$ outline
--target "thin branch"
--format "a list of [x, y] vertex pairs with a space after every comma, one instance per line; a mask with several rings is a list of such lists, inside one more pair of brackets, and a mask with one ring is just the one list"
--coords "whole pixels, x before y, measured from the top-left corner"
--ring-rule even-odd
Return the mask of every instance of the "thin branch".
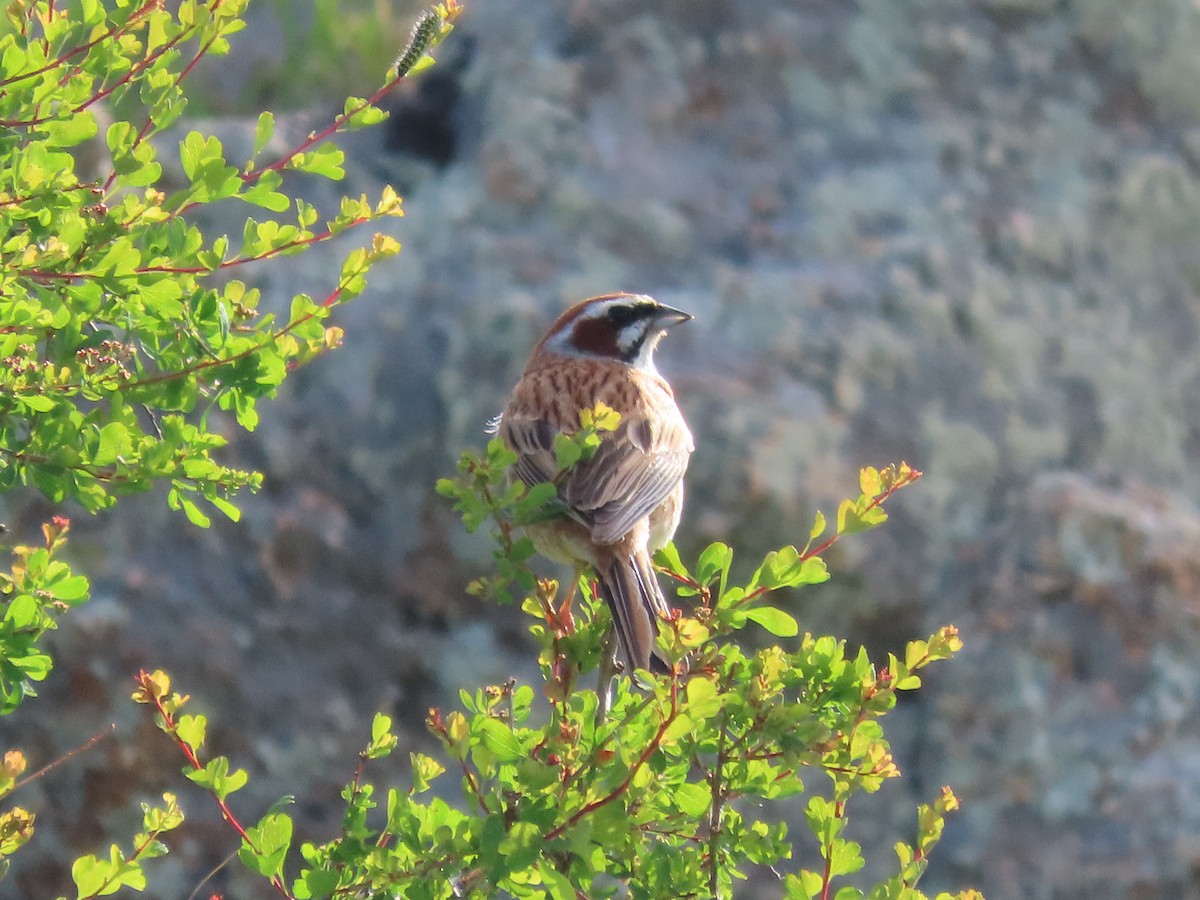
[[[484, 815], [490, 814], [480, 787], [465, 758], [464, 756], [458, 760], [465, 778]], [[449, 746], [452, 742], [439, 710], [435, 708], [431, 712], [428, 722], [431, 729]]]
[[628, 789], [637, 773], [659, 747], [665, 733], [678, 714], [678, 682], [674, 681], [671, 690], [671, 709], [660, 725], [652, 739], [631, 767], [625, 779], [608, 794], [584, 805], [567, 819], [564, 823], [546, 833], [545, 840], [550, 841], [560, 837], [585, 817], [595, 811], [620, 798]]
[[14, 793], [30, 783], [42, 778], [51, 771], [81, 754], [89, 750], [98, 743], [112, 734], [116, 728], [116, 724], [112, 723], [104, 730], [94, 735], [82, 744], [14, 784], [9, 793]]
[[[219, 30], [202, 46], [198, 48], [192, 59], [181, 71], [174, 81], [175, 85], [179, 86], [203, 57], [208, 53], [212, 46], [222, 35]], [[154, 121], [148, 112], [146, 120], [138, 132], [128, 150], [130, 154], [141, 144], [154, 128]], [[116, 179], [118, 174], [115, 169], [107, 177], [103, 186], [103, 191], [107, 193]], [[222, 0], [214, 0], [210, 13], [217, 9]]]
[[[158, 59], [168, 51], [191, 36], [192, 29], [185, 30], [156, 49], [133, 66], [119, 79], [109, 87], [103, 88], [74, 109], [73, 113], [79, 113], [108, 96], [120, 87], [129, 83], [136, 78]], [[213, 9], [219, 4], [221, 0], [214, 0]]]
[[[198, 48], [192, 60], [181, 70], [180, 74], [176, 77], [175, 84], [180, 85], [191, 72], [198, 63], [209, 51], [214, 43], [223, 36], [219, 30], [202, 46]], [[223, 0], [215, 0], [210, 8], [210, 13], [215, 12]]]
[[[827, 829], [827, 838], [823, 843], [825, 861], [822, 878], [822, 889], [819, 900], [828, 900], [832, 881], [832, 873], [833, 839], [831, 831]], [[834, 818], [839, 820], [844, 818], [845, 803], [841, 800], [836, 800], [834, 804]]]
[[394, 90], [403, 80], [405, 76], [393, 74], [379, 89], [359, 106], [349, 111], [340, 114], [325, 128], [318, 132], [309, 133], [308, 138], [290, 152], [273, 163], [260, 169], [240, 174], [242, 181], [248, 184], [255, 182], [266, 172], [280, 170], [286, 167], [294, 157], [341, 130], [346, 123], [367, 109], [373, 106]]
[[234, 859], [237, 857], [239, 850], [234, 850], [223, 859], [204, 876], [189, 895], [187, 900], [195, 900], [204, 886], [212, 879]]
[[[203, 771], [204, 768], [192, 747], [180, 738], [177, 733], [177, 724], [155, 691], [149, 686], [149, 675], [143, 670], [139, 675], [137, 680], [145, 694], [150, 700], [162, 721], [162, 728], [175, 742], [185, 756], [189, 765], [196, 771]], [[236, 817], [224, 799], [209, 790], [210, 795], [215, 800], [222, 815], [252, 852], [260, 855], [261, 852], [249, 835], [246, 829]], [[275, 874], [269, 881], [278, 893], [289, 900], [294, 900], [280, 876]]]
[[16, 75], [0, 81], [0, 88], [44, 73], [65, 65], [74, 57], [105, 41], [122, 35], [127, 32], [134, 23], [160, 5], [160, 0], [150, 0], [136, 11], [123, 23], [119, 26], [115, 26], [97, 37], [76, 47], [40, 68]]
[[14, 206], [41, 199], [51, 194], [58, 195], [82, 190], [96, 192], [95, 186], [91, 184], [76, 183], [75, 185], [54, 188], [54, 191], [47, 191], [21, 196], [14, 197], [4, 200], [0, 200], [0, 207]]
[[723, 770], [726, 760], [726, 747], [728, 714], [723, 712], [719, 728], [718, 750], [716, 761], [711, 774], [711, 801], [708, 824], [709, 890], [714, 900], [718, 897], [720, 866], [720, 850], [719, 843], [725, 794], [722, 782]]
[[[914, 482], [922, 476], [921, 472], [914, 469], [910, 475], [902, 480], [897, 482], [873, 499], [863, 511], [868, 512], [880, 506], [898, 490]], [[803, 561], [822, 554], [828, 550], [842, 535], [839, 533], [835, 533], [817, 547], [806, 551], [799, 555], [799, 560]]]
[[[181, 266], [157, 265], [141, 267], [131, 270], [130, 275], [159, 274], [207, 274], [266, 260], [289, 251], [328, 241], [351, 229], [375, 220], [371, 217], [361, 216], [347, 222], [344, 228], [336, 232], [328, 229], [318, 234], [293, 240], [253, 256], [239, 257], [222, 262], [215, 268], [204, 266]], [[17, 270], [16, 275], [34, 280], [55, 281], [71, 280], [94, 281], [108, 276], [92, 272], [63, 272], [39, 269]]]

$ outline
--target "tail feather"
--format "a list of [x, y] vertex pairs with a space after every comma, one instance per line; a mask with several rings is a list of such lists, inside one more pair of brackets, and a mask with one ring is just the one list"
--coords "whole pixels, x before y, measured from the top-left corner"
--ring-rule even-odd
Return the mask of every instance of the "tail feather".
[[656, 674], [670, 673], [672, 667], [655, 645], [659, 619], [668, 614], [669, 610], [656, 576], [648, 559], [642, 554], [637, 554], [632, 558], [613, 557], [608, 566], [598, 573], [600, 592], [611, 610], [623, 655], [630, 669], [648, 669]]

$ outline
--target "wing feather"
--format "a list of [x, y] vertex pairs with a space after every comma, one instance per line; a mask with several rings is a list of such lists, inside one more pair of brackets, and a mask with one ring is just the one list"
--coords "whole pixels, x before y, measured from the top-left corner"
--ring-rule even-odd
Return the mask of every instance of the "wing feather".
[[[674, 491], [684, 475], [693, 446], [692, 438], [665, 383], [631, 389], [629, 381], [620, 379], [607, 387], [587, 378], [573, 379], [543, 370], [526, 375], [499, 421], [498, 434], [519, 455], [513, 473], [528, 485], [554, 481], [571, 517], [588, 528], [597, 544], [615, 544]], [[593, 457], [559, 473], [553, 444], [558, 433], [571, 433], [578, 429], [578, 409], [591, 407], [599, 399], [623, 414], [617, 430], [601, 434], [602, 440]], [[535, 401], [546, 396], [554, 399], [548, 406]], [[637, 403], [629, 403], [630, 396], [640, 397]]]
[[593, 457], [559, 474], [553, 448], [554, 426], [545, 420], [516, 419], [505, 416], [500, 425], [500, 434], [519, 457], [513, 468], [516, 476], [529, 486], [548, 481], [556, 482], [562, 499], [575, 519], [590, 528], [597, 543], [610, 544], [619, 541], [642, 518], [650, 514], [675, 488], [686, 471], [691, 442], [651, 440], [652, 426], [644, 420], [622, 422], [617, 431], [605, 436]]

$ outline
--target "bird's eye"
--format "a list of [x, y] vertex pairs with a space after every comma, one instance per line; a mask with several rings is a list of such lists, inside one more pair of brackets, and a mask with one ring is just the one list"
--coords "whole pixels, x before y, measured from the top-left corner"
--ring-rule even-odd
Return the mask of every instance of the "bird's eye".
[[618, 305], [610, 308], [608, 312], [608, 318], [614, 327], [619, 330], [635, 321], [641, 317], [641, 312], [636, 308], [626, 305]]

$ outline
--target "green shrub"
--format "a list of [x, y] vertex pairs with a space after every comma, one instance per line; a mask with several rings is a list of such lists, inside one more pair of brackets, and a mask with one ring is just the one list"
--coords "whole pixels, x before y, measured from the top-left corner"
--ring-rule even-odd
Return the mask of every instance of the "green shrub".
[[[668, 622], [660, 639], [668, 658], [691, 657], [687, 675], [617, 677], [607, 710], [588, 683], [600, 664], [611, 619], [586, 577], [564, 596], [556, 581], [536, 578], [526, 564], [533, 551], [518, 525], [544, 513], [545, 494], [510, 485], [505, 472], [516, 457], [497, 440], [482, 455], [464, 454], [458, 478], [440, 481], [438, 490], [453, 499], [471, 530], [492, 523], [499, 575], [473, 582], [471, 592], [505, 602], [520, 594], [540, 649], [541, 690], [512, 681], [461, 693], [462, 710], [431, 709], [426, 725], [443, 747], [442, 759], [412, 753], [410, 789], [389, 788], [380, 799], [364, 776], [367, 761], [390, 754], [398, 744], [386, 716], [377, 715], [353, 781], [345, 787], [344, 831], [328, 843], [301, 845], [302, 869], [291, 880], [284, 874], [294, 823], [279, 807], [247, 827], [231, 814], [227, 799], [248, 777], [221, 756], [202, 761], [205, 718], [181, 713], [185, 703], [164, 672], [141, 673], [135, 699], [154, 708], [156, 722], [185, 754], [188, 778], [207, 788], [242, 838], [241, 860], [288, 897], [542, 897], [727, 898], [756, 865], [781, 873], [781, 897], [921, 899], [916, 886], [956, 799], [948, 787], [916, 813], [914, 843], [897, 843], [896, 875], [863, 891], [844, 881], [864, 865], [859, 845], [846, 836], [849, 803], [858, 792], [875, 792], [898, 773], [879, 721], [895, 704], [897, 692], [919, 688], [924, 666], [952, 655], [961, 644], [952, 626], [908, 647], [881, 669], [834, 637], [801, 636], [793, 615], [772, 602], [781, 590], [824, 582], [829, 576], [820, 555], [839, 538], [883, 523], [885, 500], [920, 476], [905, 465], [862, 470], [860, 497], [843, 502], [832, 527], [818, 514], [806, 546], [770, 552], [744, 586], [729, 583], [733, 551], [720, 542], [707, 547], [690, 569], [668, 545], [657, 562], [691, 604], [691, 614]], [[794, 839], [767, 803], [807, 794], [804, 815], [823, 866], [788, 871]], [[738, 645], [738, 633], [752, 625], [789, 641], [751, 652]], [[459, 783], [462, 805], [420, 797], [450, 771]], [[577, 459], [594, 435], [580, 432]]]
[[[298, 294], [284, 311], [259, 310], [259, 293], [235, 276], [257, 263], [305, 250], [402, 212], [400, 198], [389, 188], [379, 198], [345, 198], [331, 218], [280, 190], [289, 172], [342, 179], [342, 152], [326, 138], [385, 119], [376, 104], [406, 76], [433, 63], [423, 52], [446, 36], [460, 8], [452, 0], [423, 15], [408, 58], [369, 99], [350, 98], [333, 122], [278, 159], [263, 157], [275, 125], [270, 112], [258, 117], [252, 158], [233, 165], [217, 138], [190, 131], [170, 149], [160, 136], [185, 111], [187, 79], [201, 59], [229, 52], [229, 38], [243, 27], [247, 0], [112, 0], [20, 0], [7, 4], [0, 36], [0, 493], [31, 486], [56, 503], [74, 502], [93, 512], [110, 507], [119, 496], [166, 483], [168, 504], [205, 527], [212, 509], [237, 520], [236, 492], [260, 485], [260, 475], [222, 465], [214, 455], [227, 443], [211, 418], [223, 409], [245, 430], [256, 427], [258, 401], [273, 395], [291, 370], [341, 342], [341, 331], [327, 320], [338, 306], [361, 293], [370, 267], [400, 250], [394, 239], [379, 233], [347, 252], [338, 273], [313, 296]], [[42, 546], [15, 546], [11, 571], [0, 575], [0, 715], [12, 713], [53, 667], [39, 641], [65, 611], [87, 600], [88, 582], [58, 558], [67, 533], [65, 518], [45, 525]], [[182, 821], [172, 797], [159, 809], [146, 809], [144, 830], [127, 854], [114, 846], [107, 863], [89, 856], [73, 870], [81, 898], [145, 884], [140, 862], [165, 850], [156, 835]], [[219, 201], [253, 208], [239, 235], [206, 237], [193, 221], [196, 213]], [[33, 833], [33, 815], [16, 806], [0, 813], [0, 876], [10, 855]], [[34, 779], [19, 751], [8, 751], [0, 768], [0, 798]], [[159, 159], [177, 151], [185, 183], [169, 186]]]

